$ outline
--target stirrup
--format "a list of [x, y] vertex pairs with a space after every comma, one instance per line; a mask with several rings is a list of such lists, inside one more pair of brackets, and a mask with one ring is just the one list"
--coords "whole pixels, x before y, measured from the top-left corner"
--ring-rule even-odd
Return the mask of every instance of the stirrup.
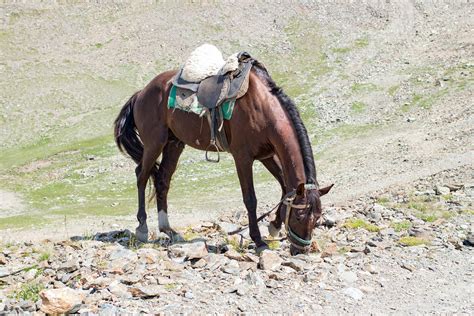
[[[205, 156], [206, 161], [210, 162], [217, 163], [220, 161], [220, 154], [218, 146], [216, 145], [216, 141], [212, 139], [209, 145], [206, 149]], [[212, 148], [213, 146], [216, 150], [217, 154], [217, 159], [213, 159], [209, 158], [208, 153], [210, 148]]]

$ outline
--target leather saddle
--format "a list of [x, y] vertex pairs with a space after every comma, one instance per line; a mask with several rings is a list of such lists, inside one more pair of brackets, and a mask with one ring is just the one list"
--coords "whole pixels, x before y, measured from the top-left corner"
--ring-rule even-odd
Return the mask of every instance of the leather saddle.
[[224, 128], [222, 128], [223, 121], [223, 117], [220, 105], [229, 100], [234, 101], [243, 96], [247, 92], [249, 80], [250, 71], [253, 65], [254, 59], [246, 52], [241, 52], [237, 55], [238, 67], [231, 71], [226, 71], [225, 65], [217, 74], [208, 77], [199, 82], [191, 82], [184, 80], [181, 76], [183, 69], [172, 79], [172, 84], [177, 87], [177, 92], [187, 96], [195, 94], [200, 105], [207, 109], [208, 119], [211, 129], [211, 146], [214, 146], [217, 151], [228, 151], [229, 147], [225, 133]]

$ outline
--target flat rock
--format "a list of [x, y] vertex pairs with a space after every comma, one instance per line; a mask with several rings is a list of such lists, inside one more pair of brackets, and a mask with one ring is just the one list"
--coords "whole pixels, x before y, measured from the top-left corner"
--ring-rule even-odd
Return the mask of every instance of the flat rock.
[[448, 187], [440, 185], [436, 185], [435, 187], [435, 191], [437, 195], [446, 195], [450, 193], [450, 189]]
[[342, 290], [342, 293], [350, 297], [355, 300], [361, 300], [364, 296], [363, 292], [357, 288], [349, 287]]
[[355, 273], [351, 271], [345, 271], [341, 273], [340, 272], [339, 279], [343, 282], [348, 283], [352, 283], [356, 282], [358, 278], [356, 273]]
[[329, 243], [321, 253], [321, 258], [330, 257], [338, 253], [337, 243]]
[[209, 254], [208, 253], [207, 247], [204, 241], [198, 241], [196, 242], [184, 243], [173, 245], [170, 249], [173, 254], [177, 256], [183, 256], [188, 260], [196, 259], [200, 259], [205, 257]]
[[260, 254], [259, 267], [264, 270], [273, 271], [279, 268], [281, 265], [283, 261], [279, 255], [275, 252], [270, 250], [265, 250]]
[[158, 263], [163, 256], [163, 252], [157, 250], [152, 248], [142, 248], [137, 251], [137, 253], [139, 260], [148, 264]]
[[160, 286], [156, 285], [145, 285], [147, 286], [131, 287], [127, 290], [133, 297], [146, 298], [150, 298], [159, 296], [164, 293], [164, 291]]
[[124, 259], [135, 262], [136, 261], [138, 260], [137, 253], [134, 252], [134, 251], [124, 248], [120, 248], [118, 249], [113, 251], [109, 256], [109, 260], [113, 260], [112, 261], [119, 259]]
[[67, 287], [57, 289], [50, 289], [41, 291], [39, 295], [42, 301], [40, 306], [41, 311], [47, 314], [64, 314], [69, 313], [74, 310], [80, 307], [85, 296], [81, 291], [74, 290]]
[[228, 233], [238, 230], [240, 226], [237, 225], [232, 223], [226, 222], [220, 222], [216, 225], [218, 225], [219, 229], [228, 234]]
[[109, 285], [107, 289], [114, 295], [121, 298], [130, 298], [133, 296], [132, 295], [128, 290], [127, 286], [121, 283], [119, 283], [121, 282], [117, 280], [115, 281], [114, 281]]
[[293, 258], [289, 258], [285, 260], [282, 263], [283, 266], [287, 266], [292, 268], [297, 272], [305, 270], [310, 268], [309, 267], [308, 264], [304, 261], [299, 259]]

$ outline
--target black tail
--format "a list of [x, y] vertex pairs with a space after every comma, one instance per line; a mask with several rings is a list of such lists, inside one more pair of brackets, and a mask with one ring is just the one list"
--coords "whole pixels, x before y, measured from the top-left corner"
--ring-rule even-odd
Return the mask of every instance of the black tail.
[[[139, 90], [126, 102], [116, 119], [114, 125], [114, 133], [115, 141], [120, 151], [127, 153], [139, 166], [142, 158], [144, 149], [134, 122], [133, 107]], [[155, 178], [158, 172], [158, 163], [156, 163], [151, 173], [152, 177]]]

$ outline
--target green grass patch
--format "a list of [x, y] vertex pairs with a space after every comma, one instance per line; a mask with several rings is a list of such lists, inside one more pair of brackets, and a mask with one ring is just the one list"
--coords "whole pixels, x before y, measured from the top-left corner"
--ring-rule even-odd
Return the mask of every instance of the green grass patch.
[[351, 86], [351, 90], [356, 93], [367, 92], [365, 93], [375, 91], [379, 88], [375, 85], [376, 84], [371, 83], [355, 83]]
[[277, 240], [272, 240], [267, 242], [269, 249], [274, 250], [275, 250], [279, 249], [281, 245], [279, 241]]
[[41, 215], [17, 215], [15, 216], [1, 218], [0, 223], [0, 228], [1, 230], [10, 228], [11, 229], [30, 227], [36, 227], [41, 226], [50, 222], [50, 220]]
[[237, 238], [226, 238], [226, 243], [231, 246], [234, 250], [242, 254], [246, 252], [250, 243], [249, 241], [238, 241]]
[[364, 219], [352, 218], [354, 219], [349, 219], [344, 223], [343, 227], [345, 227], [351, 229], [364, 229], [371, 232], [377, 232], [381, 229], [377, 226], [369, 223], [363, 220]]
[[359, 48], [363, 48], [368, 46], [369, 45], [369, 41], [368, 37], [364, 37], [357, 39], [354, 44], [355, 47]]
[[406, 231], [412, 227], [412, 223], [410, 221], [406, 220], [399, 222], [392, 222], [391, 225], [394, 229], [397, 232]]
[[26, 283], [21, 286], [21, 288], [16, 292], [15, 292], [13, 296], [18, 300], [22, 300], [35, 302], [39, 300], [39, 295], [40, 291], [44, 289], [44, 285], [36, 283]]
[[388, 94], [392, 97], [394, 96], [399, 89], [400, 87], [400, 85], [395, 85], [388, 88]]
[[50, 260], [49, 259], [51, 255], [51, 254], [47, 252], [42, 252], [38, 259], [39, 262]]
[[167, 291], [171, 291], [177, 288], [177, 284], [175, 283], [167, 283], [169, 284], [165, 284], [164, 287]]
[[390, 201], [391, 200], [387, 197], [378, 197], [376, 200], [378, 204], [385, 205], [387, 205]]
[[185, 241], [190, 241], [195, 239], [199, 237], [199, 235], [195, 232], [193, 231], [192, 227], [187, 227], [184, 232], [182, 236]]
[[350, 47], [340, 47], [338, 48], [334, 48], [333, 47], [332, 52], [337, 53], [344, 54], [349, 52], [353, 49]]
[[365, 103], [358, 101], [356, 101], [351, 104], [351, 110], [356, 113], [361, 113], [365, 111], [366, 107], [367, 107]]
[[406, 236], [399, 239], [399, 243], [404, 246], [413, 246], [426, 245], [430, 245], [430, 241], [424, 238], [408, 236]]

